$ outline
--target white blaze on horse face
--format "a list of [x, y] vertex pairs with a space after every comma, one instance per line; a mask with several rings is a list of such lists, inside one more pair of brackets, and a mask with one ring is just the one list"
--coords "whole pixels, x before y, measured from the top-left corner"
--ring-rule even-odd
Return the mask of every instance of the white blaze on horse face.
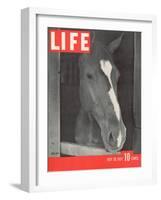
[[[107, 76], [110, 83], [111, 87], [109, 91], [109, 95], [114, 108], [115, 113], [118, 120], [119, 122], [120, 120], [120, 106], [119, 106], [117, 98], [115, 93], [114, 90], [111, 78], [112, 66], [110, 62], [111, 61], [106, 60], [108, 61], [104, 60], [101, 60], [100, 62], [101, 68], [105, 75]], [[117, 140], [117, 146], [119, 147], [121, 143], [121, 132], [119, 129], [119, 134]]]
[[110, 62], [109, 61], [101, 60], [100, 62], [102, 71], [103, 71], [106, 76], [107, 76], [110, 83], [111, 87], [109, 91], [109, 95], [113, 105], [114, 109], [115, 112], [118, 120], [120, 121], [120, 109], [116, 95], [114, 91], [114, 90], [111, 78], [112, 66]]

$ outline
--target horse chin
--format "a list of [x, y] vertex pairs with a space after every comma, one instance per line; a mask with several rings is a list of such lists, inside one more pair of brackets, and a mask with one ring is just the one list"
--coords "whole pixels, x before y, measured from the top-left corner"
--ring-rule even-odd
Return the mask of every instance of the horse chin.
[[121, 144], [118, 146], [116, 142], [111, 142], [110, 140], [105, 142], [104, 140], [104, 146], [107, 152], [113, 153], [117, 153], [118, 152], [123, 148], [124, 142], [125, 141], [121, 141]]
[[[114, 130], [112, 134], [111, 129], [108, 125], [107, 120], [100, 120], [97, 115], [96, 115], [92, 113], [91, 116], [92, 118], [96, 123], [100, 129], [101, 136], [101, 140], [106, 151], [112, 153], [116, 153], [122, 150], [123, 147], [126, 140], [126, 128], [121, 118], [120, 124], [118, 130], [114, 132]], [[117, 133], [118, 131], [118, 134], [115, 133]]]
[[[120, 131], [121, 139], [119, 135], [117, 138], [112, 136], [112, 134], [110, 131], [108, 134], [104, 132], [101, 132], [101, 134], [103, 141], [104, 146], [107, 152], [113, 153], [117, 153], [117, 152], [121, 151], [121, 150], [123, 147], [126, 140], [126, 135], [124, 132], [123, 135]], [[118, 141], [119, 140], [121, 141]]]

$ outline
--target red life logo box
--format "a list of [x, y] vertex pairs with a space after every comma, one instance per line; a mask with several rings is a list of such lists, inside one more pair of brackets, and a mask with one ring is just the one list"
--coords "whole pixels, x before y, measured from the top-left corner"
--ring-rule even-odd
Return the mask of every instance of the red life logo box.
[[52, 29], [53, 30], [49, 30], [49, 52], [60, 52], [77, 53], [90, 53], [90, 32], [88, 31], [69, 30]]

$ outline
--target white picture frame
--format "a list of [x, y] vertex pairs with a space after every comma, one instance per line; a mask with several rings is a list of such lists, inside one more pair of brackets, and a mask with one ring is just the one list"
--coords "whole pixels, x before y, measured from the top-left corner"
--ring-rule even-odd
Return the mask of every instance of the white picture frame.
[[[151, 87], [147, 79], [151, 76], [151, 71], [145, 71], [145, 66], [150, 69], [150, 63], [153, 63], [153, 67], [155, 67], [156, 35], [156, 20], [155, 16], [149, 15], [112, 14], [112, 13], [80, 11], [72, 11], [58, 10], [39, 8], [26, 8], [22, 10], [21, 19], [21, 187], [23, 190], [31, 192], [36, 191], [50, 191], [66, 189], [97, 187], [104, 187], [116, 185], [129, 184], [133, 185], [140, 184], [156, 183], [156, 163], [155, 140], [155, 132], [152, 137], [148, 137], [152, 128], [152, 121], [154, 120], [152, 117], [152, 102], [149, 100], [144, 101], [147, 96], [148, 92], [146, 88]], [[47, 48], [41, 39], [41, 35], [37, 35], [40, 29], [43, 37], [43, 27], [53, 26], [57, 27], [62, 26], [65, 24], [70, 24], [70, 28], [75, 27], [76, 23], [82, 27], [87, 28], [92, 19], [94, 22], [91, 28], [97, 27], [98, 29], [105, 28], [106, 21], [110, 21], [111, 29], [117, 26], [117, 30], [124, 30], [124, 26], [126, 30], [139, 30], [143, 31], [146, 39], [142, 47], [143, 60], [142, 61], [142, 75], [143, 79], [142, 84], [143, 91], [142, 98], [142, 102], [144, 102], [142, 109], [142, 121], [143, 125], [142, 148], [143, 163], [141, 168], [133, 168], [117, 169], [111, 170], [107, 169], [101, 170], [95, 170], [75, 171], [47, 173], [47, 135], [44, 131], [46, 127], [47, 120], [44, 120], [47, 116], [44, 104], [45, 102], [47, 106], [47, 100], [43, 97], [43, 93], [39, 92], [40, 90], [46, 92], [46, 86], [39, 82], [39, 79], [46, 81], [47, 77], [45, 77], [46, 71], [45, 66], [42, 70], [42, 66], [46, 61], [47, 55], [43, 54], [43, 48]], [[147, 113], [147, 104], [150, 108], [150, 118], [146, 117]], [[146, 44], [147, 40], [149, 44], [149, 48], [148, 50]], [[43, 55], [40, 61], [39, 59], [39, 54]], [[143, 58], [148, 56], [149, 60], [147, 61]], [[84, 20], [86, 20], [87, 24], [83, 24]], [[44, 123], [39, 122], [43, 120]]]

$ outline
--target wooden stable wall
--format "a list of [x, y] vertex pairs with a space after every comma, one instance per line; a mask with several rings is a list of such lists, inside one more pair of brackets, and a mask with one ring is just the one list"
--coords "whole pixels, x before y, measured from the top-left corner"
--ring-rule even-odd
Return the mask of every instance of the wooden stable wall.
[[141, 151], [141, 33], [134, 33], [134, 102], [133, 106], [135, 129], [135, 133], [133, 139], [133, 148], [136, 153], [140, 153]]
[[60, 156], [60, 54], [58, 53], [48, 53], [48, 155], [53, 156]]
[[95, 155], [108, 155], [112, 153], [107, 152], [104, 148], [92, 147], [87, 146], [83, 145], [81, 145], [74, 143], [65, 142], [61, 142], [61, 144], [60, 148], [61, 154], [66, 155], [78, 156], [81, 155], [87, 156], [88, 155], [94, 156]]

